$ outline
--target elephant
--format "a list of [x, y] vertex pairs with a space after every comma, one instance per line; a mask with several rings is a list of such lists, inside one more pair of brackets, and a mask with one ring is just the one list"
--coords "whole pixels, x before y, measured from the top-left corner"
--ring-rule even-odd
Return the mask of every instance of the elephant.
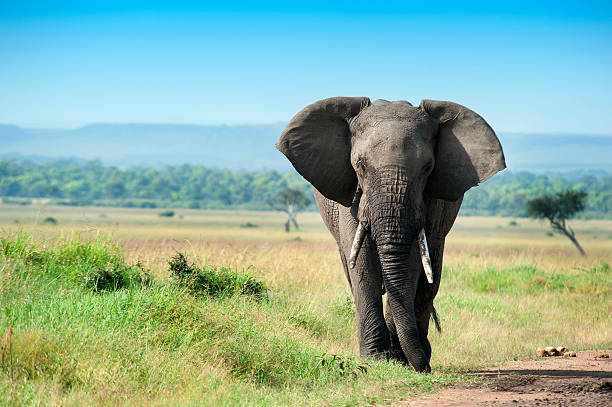
[[[466, 107], [447, 101], [423, 100], [417, 108], [406, 101], [371, 100], [366, 97], [334, 97], [318, 101], [305, 107], [292, 118], [283, 131], [276, 145], [301, 175], [312, 184], [315, 198], [321, 217], [337, 243], [342, 263], [354, 300], [360, 356], [394, 359], [419, 372], [429, 372], [432, 349], [428, 337], [429, 323], [432, 318], [438, 324], [433, 302], [439, 288], [445, 239], [455, 221], [465, 192], [505, 168], [504, 154], [496, 134], [483, 118]], [[383, 312], [383, 295], [386, 291], [387, 297]]]

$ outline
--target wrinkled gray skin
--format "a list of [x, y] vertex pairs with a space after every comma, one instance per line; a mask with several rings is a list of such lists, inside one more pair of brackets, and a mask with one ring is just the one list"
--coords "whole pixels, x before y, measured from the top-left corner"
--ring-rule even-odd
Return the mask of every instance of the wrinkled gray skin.
[[[390, 102], [379, 99], [372, 104], [368, 98], [337, 97], [321, 100], [308, 106], [294, 116], [281, 135], [277, 147], [314, 187], [316, 201], [323, 220], [337, 242], [345, 272], [354, 298], [361, 356], [392, 357], [412, 366], [419, 372], [430, 370], [431, 347], [427, 337], [434, 299], [439, 287], [445, 238], [455, 220], [464, 192], [506, 167], [503, 153], [495, 133], [481, 117], [463, 106], [448, 102], [424, 100], [418, 108], [405, 101]], [[418, 232], [425, 227], [435, 281], [431, 285], [426, 280], [417, 243]], [[349, 265], [350, 252], [359, 221], [365, 225], [367, 233], [353, 269]], [[387, 291], [387, 310], [383, 316], [382, 294]]]

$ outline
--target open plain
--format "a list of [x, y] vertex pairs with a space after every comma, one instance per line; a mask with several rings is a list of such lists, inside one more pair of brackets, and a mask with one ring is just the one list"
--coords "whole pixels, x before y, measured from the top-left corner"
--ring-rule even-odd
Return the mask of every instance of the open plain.
[[[561, 345], [577, 352], [612, 349], [612, 221], [570, 221], [588, 257], [581, 257], [570, 241], [559, 235], [549, 236], [547, 224], [525, 219], [459, 217], [447, 240], [441, 288], [435, 302], [443, 332], [429, 331], [433, 350], [431, 375], [420, 375], [388, 361], [360, 360], [350, 295], [335, 244], [316, 212], [299, 214], [300, 231], [283, 232], [284, 214], [273, 212], [174, 210], [174, 217], [158, 217], [159, 209], [50, 206], [37, 204], [28, 206], [0, 205], [0, 225], [4, 251], [0, 253], [0, 327], [2, 350], [0, 404], [13, 405], [377, 405], [425, 402], [418, 394], [456, 392], [449, 400], [437, 399], [434, 405], [452, 404], [468, 388], [493, 394], [495, 385], [522, 373], [515, 363], [536, 363], [536, 348]], [[32, 261], [34, 252], [57, 259], [81, 244], [98, 253], [118, 247], [117, 252], [127, 264], [138, 264], [150, 274], [153, 284], [106, 292], [89, 292], [81, 286], [77, 277], [59, 283], [66, 263], [56, 262], [58, 269], [51, 270], [50, 263]], [[179, 252], [198, 265], [222, 266], [248, 274], [265, 283], [269, 291], [267, 300], [256, 301], [238, 296], [208, 298], [175, 290], [167, 262]], [[585, 369], [584, 379], [598, 381], [591, 392], [596, 400], [610, 400], [610, 359]], [[558, 358], [554, 370], [571, 370], [572, 359]], [[531, 377], [552, 369], [528, 365], [524, 374]], [[503, 405], [501, 399], [477, 399], [478, 404]], [[538, 390], [526, 391], [536, 395], [523, 403], [539, 403]], [[493, 367], [499, 367], [499, 374], [491, 374]]]

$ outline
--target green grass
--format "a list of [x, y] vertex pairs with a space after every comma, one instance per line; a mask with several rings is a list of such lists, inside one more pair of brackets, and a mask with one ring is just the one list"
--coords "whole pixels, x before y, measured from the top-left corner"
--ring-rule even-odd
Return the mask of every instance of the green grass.
[[[34, 243], [31, 236], [19, 233], [0, 239], [0, 333], [1, 357], [0, 368], [0, 405], [94, 405], [141, 404], [166, 405], [263, 405], [312, 404], [345, 405], [379, 403], [384, 399], [399, 399], [412, 392], [423, 392], [458, 380], [458, 374], [420, 375], [394, 363], [356, 358], [350, 351], [331, 354], [323, 343], [330, 338], [343, 336], [353, 315], [343, 299], [328, 315], [339, 314], [335, 322], [318, 315], [309, 306], [281, 292], [269, 294], [264, 283], [249, 276], [248, 271], [231, 271], [188, 264], [183, 256], [185, 276], [154, 281], [142, 266], [128, 264], [114, 245], [104, 239], [82, 242], [78, 238], [52, 243]], [[206, 289], [186, 290], [200, 276], [210, 274], [217, 280]], [[243, 290], [252, 283], [260, 295]]]
[[612, 292], [612, 271], [606, 262], [582, 271], [576, 274], [560, 273], [549, 273], [532, 265], [519, 265], [508, 267], [498, 268], [490, 266], [479, 272], [471, 274], [468, 279], [468, 283], [475, 291], [482, 292], [508, 293], [516, 296], [520, 296], [544, 292], [568, 292], [595, 295]]

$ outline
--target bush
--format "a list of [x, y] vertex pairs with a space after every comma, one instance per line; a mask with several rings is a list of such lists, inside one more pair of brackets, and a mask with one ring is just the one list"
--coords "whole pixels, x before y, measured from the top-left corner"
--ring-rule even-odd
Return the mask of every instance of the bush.
[[161, 217], [173, 217], [175, 214], [175, 212], [170, 210], [166, 210], [168, 211], [163, 211], [158, 213], [158, 216]]
[[259, 225], [251, 223], [252, 222], [247, 222], [245, 223], [240, 225], [241, 228], [258, 228], [259, 226]]
[[53, 225], [57, 225], [57, 223], [58, 223], [56, 219], [52, 217], [46, 217], [42, 222], [42, 224]]
[[189, 292], [195, 295], [223, 296], [240, 295], [251, 296], [258, 300], [267, 298], [267, 288], [264, 282], [256, 279], [245, 272], [240, 272], [236, 269], [233, 271], [225, 267], [220, 267], [206, 266], [199, 268], [193, 263], [189, 264], [185, 255], [181, 253], [177, 253], [169, 262], [170, 269], [173, 281], [181, 287], [187, 288]]
[[135, 266], [130, 266], [123, 263], [118, 266], [110, 269], [101, 268], [93, 270], [85, 275], [84, 286], [94, 292], [109, 291], [114, 291], [122, 289], [143, 286], [150, 286], [152, 282], [150, 274], [139, 263]]

